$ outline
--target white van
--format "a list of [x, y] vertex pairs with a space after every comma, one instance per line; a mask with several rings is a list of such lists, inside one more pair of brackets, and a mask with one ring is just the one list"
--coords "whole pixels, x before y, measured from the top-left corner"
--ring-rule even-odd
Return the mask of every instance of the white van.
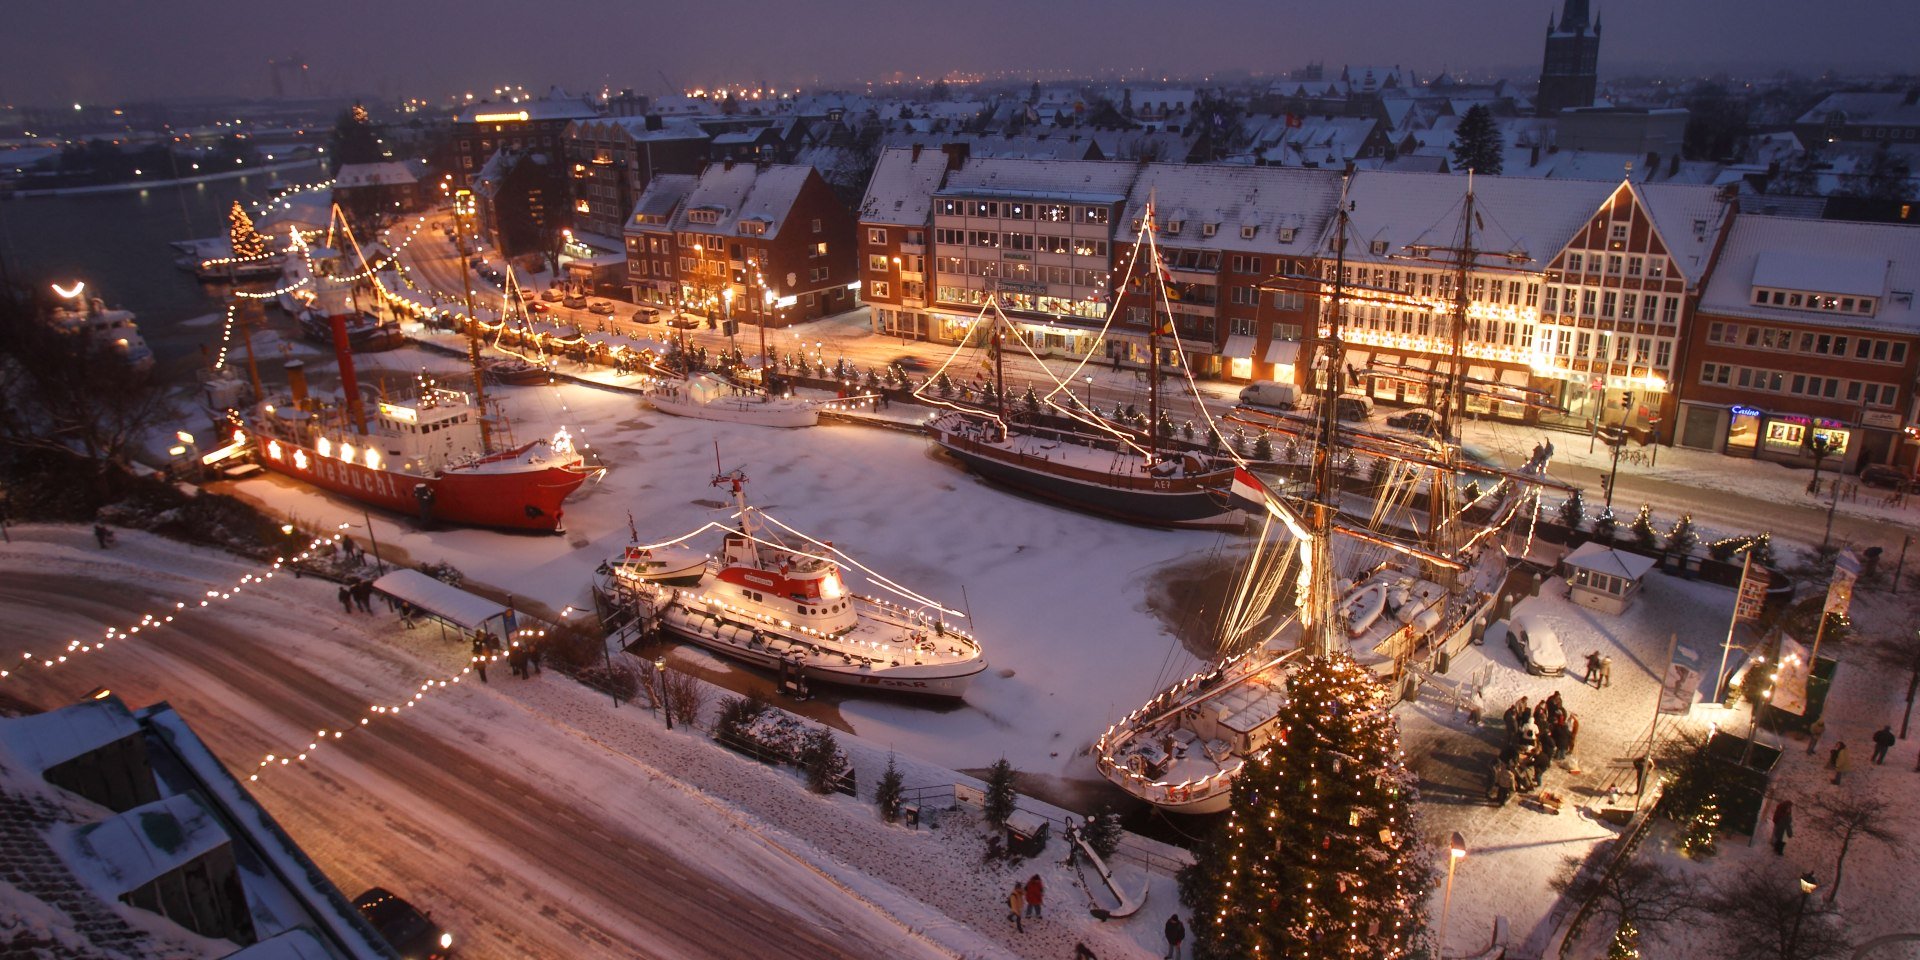
[[1250, 406], [1264, 407], [1282, 410], [1294, 410], [1297, 404], [1297, 394], [1295, 385], [1267, 380], [1259, 380], [1250, 384], [1239, 393], [1239, 403]]

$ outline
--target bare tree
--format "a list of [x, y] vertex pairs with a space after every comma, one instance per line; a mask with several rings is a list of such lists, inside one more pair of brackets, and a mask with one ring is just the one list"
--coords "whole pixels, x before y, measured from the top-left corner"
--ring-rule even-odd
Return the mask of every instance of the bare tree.
[[1711, 900], [1711, 908], [1720, 921], [1722, 955], [1732, 960], [1827, 960], [1842, 956], [1849, 949], [1832, 906], [1803, 891], [1797, 879], [1783, 871], [1747, 871], [1716, 891]]
[[1888, 803], [1874, 795], [1857, 790], [1831, 795], [1818, 796], [1812, 802], [1814, 824], [1840, 843], [1831, 884], [1824, 899], [1830, 904], [1837, 898], [1843, 877], [1844, 864], [1852, 846], [1856, 841], [1877, 843], [1892, 849], [1901, 845], [1904, 839], [1898, 829], [1900, 819]]
[[709, 695], [709, 689], [693, 675], [670, 669], [662, 679], [665, 696], [665, 707], [676, 721], [691, 727], [698, 720]]
[[1904, 628], [1890, 636], [1881, 638], [1872, 648], [1874, 657], [1877, 661], [1895, 669], [1909, 670], [1909, 679], [1906, 696], [1906, 707], [1899, 738], [1906, 739], [1909, 732], [1916, 695], [1920, 693], [1920, 630], [1908, 630]]
[[1574, 902], [1593, 902], [1598, 913], [1617, 927], [1629, 922], [1645, 936], [1665, 926], [1698, 917], [1706, 912], [1705, 905], [1695, 891], [1695, 886], [1675, 872], [1646, 859], [1633, 858], [1612, 872], [1601, 869], [1587, 870], [1581, 857], [1566, 857], [1562, 872], [1551, 880], [1552, 888]]

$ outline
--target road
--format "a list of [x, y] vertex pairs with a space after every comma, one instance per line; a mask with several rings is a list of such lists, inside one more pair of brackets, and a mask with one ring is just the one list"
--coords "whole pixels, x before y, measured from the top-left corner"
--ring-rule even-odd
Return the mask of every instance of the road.
[[[436, 694], [398, 721], [382, 720], [329, 746], [307, 764], [271, 769], [253, 787], [270, 811], [348, 896], [377, 883], [400, 891], [455, 930], [468, 958], [688, 956], [758, 957], [773, 943], [788, 957], [919, 954], [927, 949], [887, 918], [696, 797], [644, 783], [660, 775], [550, 723], [471, 681]], [[169, 699], [229, 767], [245, 778], [264, 754], [303, 746], [311, 731], [353, 722], [373, 697], [390, 704], [409, 696], [421, 678], [457, 674], [461, 651], [425, 630], [382, 636], [371, 618], [347, 618], [334, 610], [331, 584], [278, 578], [261, 591], [218, 605], [171, 629], [119, 644], [66, 666], [9, 680], [8, 693], [43, 707], [59, 706], [103, 684], [134, 706]], [[166, 601], [234, 581], [245, 568], [206, 554], [189, 563], [170, 564], [167, 545], [130, 533], [111, 555], [89, 551], [82, 528], [19, 528], [13, 546], [0, 547], [0, 605], [12, 628], [0, 643], [0, 657], [55, 638], [98, 636], [105, 625], [124, 625]]]

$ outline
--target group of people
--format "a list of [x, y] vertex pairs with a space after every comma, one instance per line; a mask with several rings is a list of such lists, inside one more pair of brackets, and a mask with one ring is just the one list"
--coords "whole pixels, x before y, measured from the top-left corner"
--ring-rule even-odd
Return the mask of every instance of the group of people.
[[1529, 473], [1537, 473], [1543, 471], [1554, 455], [1554, 447], [1550, 439], [1543, 438], [1542, 442], [1535, 445], [1529, 460], [1522, 466], [1522, 472]]
[[1524, 695], [1505, 710], [1506, 741], [1492, 771], [1489, 795], [1494, 804], [1503, 805], [1516, 793], [1529, 793], [1541, 786], [1554, 761], [1569, 758], [1575, 748], [1580, 720], [1564, 707], [1559, 691], [1555, 692], [1532, 706]]
[[1603, 656], [1597, 651], [1591, 651], [1586, 658], [1586, 671], [1584, 682], [1589, 685], [1602, 688], [1610, 686], [1612, 660], [1610, 656]]
[[505, 646], [504, 651], [499, 637], [486, 629], [475, 630], [471, 643], [472, 663], [479, 679], [484, 683], [488, 682], [487, 664], [496, 662], [504, 656], [513, 675], [529, 679], [534, 675], [541, 674], [545, 651], [537, 642], [516, 640]]
[[1010, 920], [1015, 924], [1017, 932], [1024, 932], [1023, 915], [1028, 918], [1041, 919], [1044, 899], [1044, 884], [1038, 874], [1034, 874], [1024, 884], [1017, 881], [1013, 884], [1007, 899]]
[[372, 580], [364, 578], [354, 578], [341, 583], [336, 596], [347, 614], [358, 612], [369, 614], [373, 613], [370, 604], [373, 588]]

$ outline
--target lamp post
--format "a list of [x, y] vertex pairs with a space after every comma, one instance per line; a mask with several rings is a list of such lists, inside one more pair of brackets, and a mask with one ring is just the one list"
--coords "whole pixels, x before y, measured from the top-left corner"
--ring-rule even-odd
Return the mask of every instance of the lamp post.
[[1447, 934], [1454, 874], [1457, 863], [1467, 854], [1464, 838], [1460, 832], [1456, 831], [1451, 834], [1445, 891], [1443, 899], [1443, 909], [1438, 931], [1435, 949], [1436, 957], [1443, 958]]
[[1799, 885], [1802, 894], [1789, 941], [1787, 955], [1797, 958], [1800, 932], [1807, 904], [1811, 896], [1818, 888], [1818, 882], [1813, 872], [1809, 871], [1799, 878]]
[[724, 305], [722, 327], [728, 338], [729, 354], [736, 352], [734, 329], [732, 322], [731, 309], [735, 294], [733, 287], [729, 285], [723, 289], [722, 298]]
[[1611, 448], [1611, 468], [1606, 484], [1606, 492], [1604, 508], [1609, 513], [1617, 480], [1618, 465], [1626, 438], [1625, 428], [1607, 428], [1608, 432], [1603, 439]]
[[1084, 381], [1086, 385], [1086, 389], [1085, 406], [1090, 413], [1094, 410], [1091, 397], [1094, 380], [1093, 376], [1085, 376]]
[[671, 711], [671, 704], [666, 702], [666, 694], [665, 679], [666, 665], [663, 657], [654, 660], [655, 676], [655, 700], [666, 720], [666, 729], [673, 730], [673, 725]]

